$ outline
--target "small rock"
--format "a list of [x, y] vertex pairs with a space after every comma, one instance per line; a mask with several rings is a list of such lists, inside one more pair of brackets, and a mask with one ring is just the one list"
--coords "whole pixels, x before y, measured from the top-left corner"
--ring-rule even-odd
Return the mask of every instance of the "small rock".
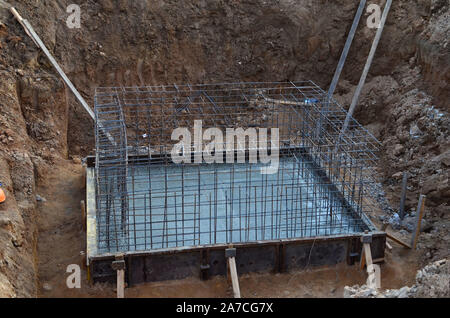
[[398, 179], [402, 178], [403, 173], [401, 172], [399, 172], [392, 175], [393, 180], [394, 179]]
[[5, 216], [0, 215], [0, 228], [4, 228], [10, 226], [12, 223], [11, 219]]
[[[408, 216], [404, 218], [404, 219], [401, 223], [402, 228], [403, 228], [409, 232], [413, 232], [415, 230], [417, 221], [415, 217]], [[424, 219], [422, 219], [420, 228], [421, 232], [429, 231], [432, 227], [432, 226], [429, 222]]]
[[408, 294], [410, 289], [408, 288], [410, 287], [404, 287], [400, 289], [398, 293], [397, 298], [408, 298]]
[[345, 286], [344, 289], [344, 298], [351, 298], [351, 297], [353, 293], [353, 289], [351, 287], [347, 286]]
[[74, 164], [80, 165], [82, 162], [82, 160], [80, 158], [76, 157], [75, 157], [72, 159]]
[[398, 298], [399, 294], [399, 290], [391, 290], [389, 296], [390, 294], [390, 297], [394, 298]]
[[442, 266], [446, 264], [447, 262], [448, 261], [444, 259], [444, 260], [437, 261], [435, 264], [439, 266]]
[[422, 132], [417, 125], [418, 124], [413, 124], [412, 126], [411, 124], [410, 131], [410, 136], [413, 138], [420, 138], [423, 134]]
[[22, 247], [23, 243], [22, 239], [14, 238], [13, 237], [12, 242], [14, 247], [19, 248], [17, 247]]
[[448, 157], [441, 158], [443, 159], [441, 160], [442, 164], [446, 166], [446, 167], [450, 167], [450, 156], [446, 156]]
[[44, 283], [42, 287], [44, 291], [50, 291], [52, 290], [52, 286], [50, 284], [46, 283]]
[[390, 223], [393, 229], [398, 230], [401, 228], [401, 221], [399, 215], [397, 213], [393, 213], [395, 214], [389, 219], [389, 225]]
[[422, 190], [425, 195], [426, 195], [434, 191], [437, 191], [439, 186], [440, 176], [439, 174], [435, 174], [427, 178], [423, 184]]
[[39, 195], [36, 195], [36, 201], [41, 202], [47, 202], [47, 200], [43, 197]]
[[393, 153], [395, 156], [399, 156], [399, 155], [403, 154], [405, 149], [403, 145], [399, 144], [398, 144], [394, 146], [394, 150]]
[[358, 293], [358, 297], [367, 298], [375, 295], [375, 291], [374, 290], [370, 288], [367, 288], [362, 290]]

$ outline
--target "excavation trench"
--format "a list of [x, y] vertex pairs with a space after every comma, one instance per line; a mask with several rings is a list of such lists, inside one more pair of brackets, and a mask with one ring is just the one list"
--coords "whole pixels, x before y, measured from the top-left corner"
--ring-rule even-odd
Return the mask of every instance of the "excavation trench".
[[[330, 79], [352, 18], [352, 10], [334, 21], [311, 18], [319, 12], [333, 10], [332, 6], [320, 5], [305, 8], [300, 4], [295, 14], [272, 6], [255, 10], [251, 3], [241, 11], [232, 6], [223, 10], [208, 3], [206, 6], [191, 7], [187, 14], [175, 19], [170, 15], [158, 16], [155, 8], [132, 6], [120, 9], [132, 14], [137, 10], [147, 10], [152, 17], [141, 15], [135, 20], [125, 20], [116, 8], [107, 7], [109, 14], [100, 18], [120, 20], [112, 33], [105, 33], [98, 24], [99, 20], [92, 23], [100, 29], [87, 33], [83, 32], [83, 36], [95, 40], [92, 52], [85, 62], [86, 73], [74, 73], [76, 85], [92, 95], [92, 89], [97, 86], [134, 86], [167, 84], [172, 82], [187, 83], [245, 80], [282, 80], [294, 78], [311, 79], [325, 86]], [[207, 222], [207, 204], [202, 208], [201, 200], [207, 203], [207, 181], [197, 180], [206, 187], [197, 198], [192, 197], [192, 204], [186, 204], [194, 209], [194, 201], [198, 200], [199, 217], [195, 218], [195, 211], [186, 211], [187, 215], [193, 214], [184, 225], [174, 219], [177, 204], [169, 201], [177, 197], [177, 186], [165, 204], [172, 207], [165, 228], [164, 221], [143, 217], [140, 212], [129, 214], [128, 224], [134, 225], [134, 231], [129, 232], [126, 239], [113, 238], [108, 244], [120, 246], [126, 240], [128, 247], [123, 252], [138, 250], [153, 250], [157, 246], [164, 247], [193, 246], [213, 243], [212, 234], [201, 230], [201, 226], [212, 229], [213, 221]], [[93, 138], [80, 142], [95, 131], [88, 124], [89, 120], [72, 100], [68, 136], [69, 148], [85, 154], [92, 154], [87, 149], [91, 148]], [[163, 215], [164, 199], [158, 194], [162, 187], [150, 191], [151, 195], [130, 201], [134, 211], [141, 211], [148, 207], [156, 215]], [[218, 218], [224, 220], [224, 224], [219, 224], [219, 242], [224, 243], [233, 242], [232, 236], [247, 235], [249, 241], [258, 240], [256, 230], [253, 238], [235, 223], [236, 215], [227, 222], [227, 216], [222, 217]], [[352, 64], [362, 65], [373, 34], [364, 34], [361, 29], [358, 35], [367, 41], [356, 41], [355, 46], [361, 48], [359, 54], [353, 50], [349, 57], [349, 65], [343, 76], [351, 80], [357, 80], [357, 74], [348, 71]], [[127, 182], [129, 187], [139, 187], [139, 180], [148, 179], [139, 173], [139, 169], [132, 168]], [[226, 214], [226, 207], [234, 208], [233, 204], [229, 205], [226, 200], [231, 194], [222, 189], [223, 199], [215, 198], [223, 204], [216, 207]], [[105, 248], [106, 236], [100, 233], [98, 249]], [[152, 25], [147, 34], [142, 31], [132, 32], [148, 23]], [[258, 217], [255, 211], [255, 219], [249, 223], [247, 228], [257, 228]], [[130, 122], [133, 136], [139, 134], [141, 129]], [[141, 43], [146, 43], [150, 37], [152, 50], [144, 50]], [[373, 73], [383, 73], [384, 66], [375, 64]], [[179, 236], [176, 232], [179, 224], [181, 231], [188, 229], [188, 236]], [[187, 19], [199, 20], [193, 24], [193, 28], [186, 28]], [[242, 19], [238, 26], [230, 27], [237, 15]], [[162, 32], [157, 36], [153, 28], [155, 21]], [[315, 228], [327, 232], [324, 221], [323, 225], [316, 224]], [[198, 191], [197, 185], [187, 186], [187, 191]], [[155, 177], [159, 180], [164, 177], [159, 168]], [[107, 235], [109, 240], [118, 233], [114, 230]], [[260, 239], [268, 233], [268, 228], [260, 233]], [[235, 231], [227, 229], [228, 223], [235, 226]], [[171, 176], [182, 175], [174, 171], [169, 171]], [[286, 192], [285, 197], [294, 197], [294, 189], [290, 195]], [[184, 207], [178, 202], [178, 213]], [[208, 178], [207, 173], [201, 172], [202, 178]], [[135, 190], [137, 195], [148, 190]], [[312, 236], [313, 226], [310, 231], [305, 237]], [[278, 225], [289, 223], [288, 218]], [[382, 44], [379, 55], [384, 55]], [[155, 227], [151, 233], [146, 227]], [[179, 201], [183, 196], [181, 191], [178, 195]], [[129, 247], [129, 242], [133, 242], [133, 248]], [[319, 63], [309, 63], [313, 59]], [[200, 234], [197, 240], [196, 229]], [[122, 43], [120, 49], [116, 43]], [[94, 69], [92, 63], [97, 61]], [[134, 147], [140, 148], [138, 142]], [[158, 187], [156, 181], [152, 186]], [[344, 226], [350, 230], [352, 226]], [[68, 58], [62, 55], [63, 60]]]

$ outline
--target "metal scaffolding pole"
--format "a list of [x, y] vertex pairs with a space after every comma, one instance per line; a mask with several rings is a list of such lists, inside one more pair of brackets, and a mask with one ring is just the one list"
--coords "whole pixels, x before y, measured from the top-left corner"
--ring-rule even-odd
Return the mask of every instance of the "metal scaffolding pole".
[[369, 71], [377, 48], [382, 35], [383, 31], [389, 12], [393, 0], [387, 0], [386, 6], [385, 6], [381, 20], [380, 25], [378, 29], [371, 48], [368, 58], [359, 83], [357, 87], [350, 107], [342, 129], [342, 135], [346, 131], [351, 120], [358, 101], [363, 87]]
[[350, 31], [348, 36], [342, 53], [337, 67], [332, 81], [328, 92], [328, 96], [330, 99], [333, 95], [340, 77], [342, 71], [349, 51], [355, 34], [366, 3], [366, 0], [361, 0], [358, 8]]
[[[21, 16], [14, 7], [10, 7], [10, 11], [22, 26], [27, 34], [33, 41], [44, 53], [50, 62], [56, 70], [61, 77], [65, 83], [70, 89], [85, 110], [94, 121], [96, 120], [95, 114], [70, 80], [40, 38], [32, 26], [27, 20], [22, 18]], [[110, 134], [106, 132], [104, 128], [102, 123], [97, 122], [97, 124], [106, 135], [106, 136], [110, 140], [108, 141], [114, 145], [117, 144]]]
[[83, 107], [88, 113], [91, 118], [95, 121], [95, 116], [93, 110], [89, 107], [87, 103], [77, 90], [73, 84], [70, 80], [66, 75], [57, 62], [48, 50], [45, 45], [40, 38], [36, 33], [31, 25], [27, 20], [22, 18], [16, 10], [15, 8], [11, 7], [10, 10], [19, 22], [24, 28], [26, 33], [30, 36], [34, 43], [40, 47], [51, 63], [60, 75], [66, 84], [71, 90]]

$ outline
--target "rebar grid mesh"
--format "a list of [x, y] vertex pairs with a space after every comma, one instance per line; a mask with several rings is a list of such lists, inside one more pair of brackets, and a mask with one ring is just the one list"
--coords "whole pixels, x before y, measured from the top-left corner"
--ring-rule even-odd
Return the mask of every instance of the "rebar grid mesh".
[[[364, 199], [369, 186], [373, 183], [370, 172], [375, 162], [378, 143], [372, 135], [353, 119], [344, 134], [341, 130], [347, 114], [333, 99], [328, 100], [325, 92], [312, 82], [285, 83], [248, 83], [120, 88], [98, 88], [95, 97], [96, 129], [96, 195], [98, 246], [101, 252], [131, 251], [285, 239], [334, 235], [363, 232], [369, 226], [362, 220], [369, 207]], [[170, 139], [175, 128], [187, 127], [192, 133], [195, 120], [201, 120], [203, 129], [218, 128], [226, 134], [227, 127], [259, 131], [263, 128], [269, 129], [268, 142], [256, 144], [246, 140], [232, 155], [244, 154], [247, 163], [175, 164], [170, 155], [176, 141]], [[274, 174], [261, 174], [260, 170], [265, 164], [248, 162], [253, 150], [270, 149], [273, 145], [271, 128], [279, 128], [279, 147], [280, 159], [278, 172]], [[201, 147], [192, 146], [192, 158], [202, 154], [210, 141], [204, 141]], [[226, 149], [234, 140], [217, 141]]]

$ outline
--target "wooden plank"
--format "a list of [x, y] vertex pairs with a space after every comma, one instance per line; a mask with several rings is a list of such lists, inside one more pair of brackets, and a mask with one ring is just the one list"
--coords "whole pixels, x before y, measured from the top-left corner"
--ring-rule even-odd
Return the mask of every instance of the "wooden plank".
[[364, 250], [363, 248], [361, 255], [360, 266], [361, 271], [362, 270], [364, 270], [366, 264], [366, 260]]
[[97, 231], [96, 208], [95, 185], [95, 168], [87, 168], [86, 191], [86, 241], [86, 254], [87, 264], [89, 267], [91, 257], [96, 256], [98, 252], [97, 247]]
[[416, 227], [411, 240], [411, 247], [412, 249], [416, 249], [418, 238], [420, 234], [421, 224], [424, 215], [425, 209], [425, 205], [426, 197], [425, 195], [421, 195], [420, 197], [416, 215], [417, 215], [416, 220]]
[[83, 229], [86, 231], [87, 224], [86, 221], [87, 223], [86, 216], [86, 211], [85, 202], [83, 199], [80, 203], [81, 214], [82, 216]]
[[363, 270], [366, 265], [369, 266], [373, 264], [373, 262], [370, 248], [370, 244], [366, 243], [364, 243], [363, 246], [360, 264], [360, 269]]
[[374, 264], [375, 269], [376, 281], [376, 286], [379, 290], [381, 287], [381, 269], [380, 265]]
[[366, 261], [367, 265], [367, 271], [368, 275], [367, 284], [369, 287], [374, 288], [376, 289], [381, 287], [381, 274], [380, 276], [381, 271], [379, 265], [373, 264], [371, 250], [370, 244], [368, 243], [364, 243], [363, 248]]
[[123, 270], [117, 270], [117, 298], [124, 298], [125, 280], [125, 271]]
[[407, 248], [411, 249], [411, 246], [406, 243], [405, 243], [399, 239], [386, 232], [387, 238], [388, 238], [397, 243]]
[[386, 260], [385, 259], [384, 257], [382, 258], [373, 259], [373, 264], [382, 263]]
[[124, 298], [125, 280], [125, 270], [126, 266], [125, 263], [124, 254], [121, 253], [116, 255], [115, 260], [111, 265], [112, 269], [116, 271], [117, 273], [117, 288], [116, 286], [117, 292], [117, 298]]
[[379, 289], [381, 288], [381, 270], [380, 266], [376, 264], [369, 265], [367, 269], [368, 275], [367, 285], [372, 288]]
[[370, 288], [376, 288], [376, 282], [375, 269], [373, 264], [367, 267], [367, 271], [368, 277], [366, 281], [366, 285]]
[[235, 258], [236, 257], [230, 257], [229, 259], [228, 257], [228, 262], [230, 273], [232, 284], [234, 296], [234, 298], [241, 298], [240, 292], [239, 281], [237, 273]]
[[228, 259], [227, 260], [227, 283], [228, 285], [232, 284], [231, 274], [230, 263]]
[[93, 283], [91, 273], [91, 266], [87, 266], [86, 272], [87, 274], [87, 280], [89, 283]]
[[373, 264], [371, 252], [370, 244], [366, 243], [365, 242], [363, 246], [364, 250], [365, 257], [367, 265], [368, 266], [369, 266]]

